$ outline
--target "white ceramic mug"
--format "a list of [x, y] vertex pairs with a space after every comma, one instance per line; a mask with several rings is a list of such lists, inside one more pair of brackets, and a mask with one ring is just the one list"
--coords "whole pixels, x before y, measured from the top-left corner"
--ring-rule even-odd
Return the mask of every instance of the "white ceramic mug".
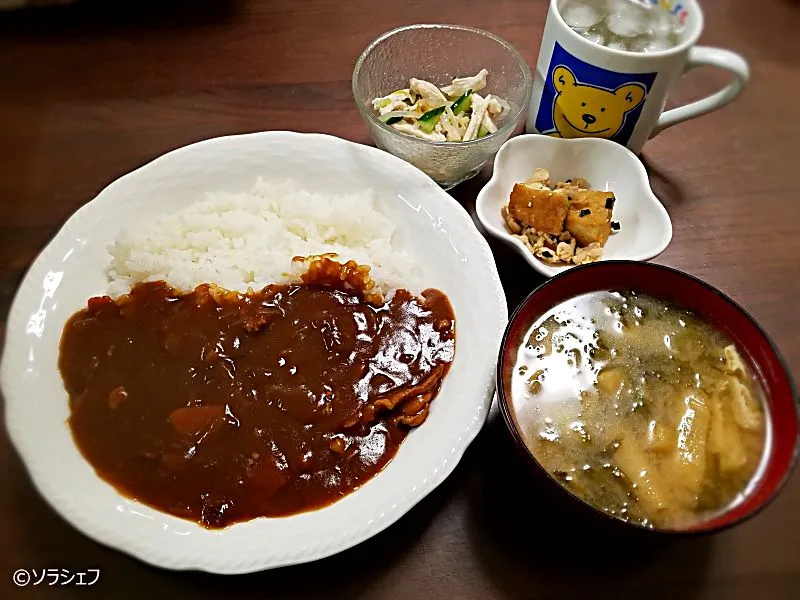
[[[684, 26], [679, 44], [667, 50], [647, 53], [616, 50], [593, 43], [574, 31], [565, 23], [558, 10], [559, 0], [551, 0], [536, 68], [526, 131], [564, 137], [600, 137], [617, 141], [638, 154], [647, 140], [668, 127], [717, 109], [732, 101], [743, 89], [750, 77], [747, 62], [739, 55], [724, 49], [695, 46], [703, 28], [703, 15], [696, 0], [650, 0], [673, 13]], [[664, 112], [669, 89], [683, 73], [701, 66], [714, 66], [730, 72], [734, 78], [728, 85], [708, 97]]]

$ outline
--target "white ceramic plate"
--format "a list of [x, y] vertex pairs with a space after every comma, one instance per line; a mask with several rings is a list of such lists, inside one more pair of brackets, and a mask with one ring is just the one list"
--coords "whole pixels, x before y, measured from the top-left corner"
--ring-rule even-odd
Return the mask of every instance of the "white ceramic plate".
[[[485, 421], [494, 388], [493, 376], [499, 344], [507, 319], [506, 303], [491, 251], [463, 208], [418, 169], [383, 151], [323, 135], [269, 132], [208, 140], [173, 151], [112, 183], [99, 196], [76, 212], [32, 265], [18, 292], [11, 309], [2, 364], [2, 379], [8, 431], [40, 492], [65, 519], [92, 538], [151, 564], [172, 569], [197, 569], [219, 573], [243, 573], [319, 559], [355, 545], [389, 526], [443, 481], [452, 470]], [[379, 207], [398, 223], [398, 243], [417, 258], [426, 286], [440, 288], [450, 297], [456, 316], [457, 345], [454, 362], [424, 425], [412, 432], [388, 466], [360, 489], [326, 508], [285, 518], [261, 518], [213, 532], [123, 497], [98, 477], [76, 448], [67, 425], [68, 401], [57, 367], [58, 345], [64, 323], [90, 296], [106, 292], [105, 268], [110, 258], [106, 250], [122, 226], [135, 226], [164, 211], [175, 210], [203, 197], [204, 191], [223, 190], [236, 192], [248, 190], [259, 175], [268, 180], [293, 179], [304, 182], [311, 191], [346, 193], [371, 188], [377, 191]]]
[[487, 232], [508, 244], [524, 257], [535, 270], [549, 277], [571, 267], [549, 265], [535, 257], [522, 242], [510, 234], [501, 215], [501, 207], [507, 203], [514, 185], [532, 176], [538, 166], [547, 169], [555, 182], [578, 176], [586, 179], [593, 188], [614, 192], [616, 199], [612, 218], [621, 224], [621, 229], [610, 237], [604, 248], [602, 260], [648, 260], [660, 254], [668, 245], [672, 236], [672, 226], [668, 213], [652, 191], [644, 167], [637, 157], [625, 147], [607, 140], [594, 138], [564, 139], [540, 135], [521, 135], [503, 144], [496, 157], [493, 176], [479, 194], [476, 203], [477, 216]]

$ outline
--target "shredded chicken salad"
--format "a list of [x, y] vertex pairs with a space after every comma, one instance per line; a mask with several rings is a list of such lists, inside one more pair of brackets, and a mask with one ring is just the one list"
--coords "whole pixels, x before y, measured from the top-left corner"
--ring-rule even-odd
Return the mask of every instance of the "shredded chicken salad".
[[502, 114], [510, 110], [509, 104], [502, 98], [489, 94], [484, 97], [477, 93], [486, 87], [488, 71], [484, 69], [472, 77], [455, 78], [449, 85], [440, 88], [425, 80], [410, 78], [408, 88], [397, 90], [383, 97], [375, 98], [372, 102], [373, 109], [378, 112], [380, 120], [402, 133], [426, 140], [437, 142], [457, 142], [474, 140], [496, 132], [498, 128], [496, 123]]

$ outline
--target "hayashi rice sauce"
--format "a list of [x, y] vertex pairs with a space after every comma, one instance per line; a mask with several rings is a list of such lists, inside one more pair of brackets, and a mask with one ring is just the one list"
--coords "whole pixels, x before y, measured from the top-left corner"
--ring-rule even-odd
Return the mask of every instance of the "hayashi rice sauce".
[[215, 529], [261, 516], [284, 516], [325, 506], [348, 494], [374, 476], [392, 459], [410, 428], [422, 424], [454, 357], [455, 316], [446, 295], [430, 288], [419, 297], [399, 289], [386, 301], [374, 292], [366, 268], [322, 258], [312, 262], [300, 285], [270, 285], [260, 291], [240, 294], [205, 285], [182, 295], [163, 282], [141, 283], [116, 301], [108, 297], [93, 298], [67, 322], [62, 336], [59, 365], [70, 400], [69, 424], [78, 448], [100, 476], [124, 495], [171, 514]]

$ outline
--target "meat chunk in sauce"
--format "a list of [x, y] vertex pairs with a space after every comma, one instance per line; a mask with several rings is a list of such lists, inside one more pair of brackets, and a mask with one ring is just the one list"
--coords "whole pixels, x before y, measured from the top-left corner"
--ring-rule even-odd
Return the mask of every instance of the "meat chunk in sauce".
[[68, 321], [62, 337], [59, 365], [71, 402], [70, 424], [76, 444], [101, 477], [128, 496], [167, 512], [215, 528], [262, 516], [281, 516], [318, 508], [339, 499], [373, 477], [393, 457], [409, 428], [422, 424], [454, 357], [455, 319], [447, 297], [437, 290], [426, 290], [420, 298], [400, 289], [387, 300], [361, 289], [352, 264], [338, 286], [332, 273], [344, 266], [330, 260], [307, 273], [301, 285], [272, 285], [259, 292], [240, 294], [205, 285], [183, 296], [162, 282], [140, 284], [122, 299], [94, 298]]

